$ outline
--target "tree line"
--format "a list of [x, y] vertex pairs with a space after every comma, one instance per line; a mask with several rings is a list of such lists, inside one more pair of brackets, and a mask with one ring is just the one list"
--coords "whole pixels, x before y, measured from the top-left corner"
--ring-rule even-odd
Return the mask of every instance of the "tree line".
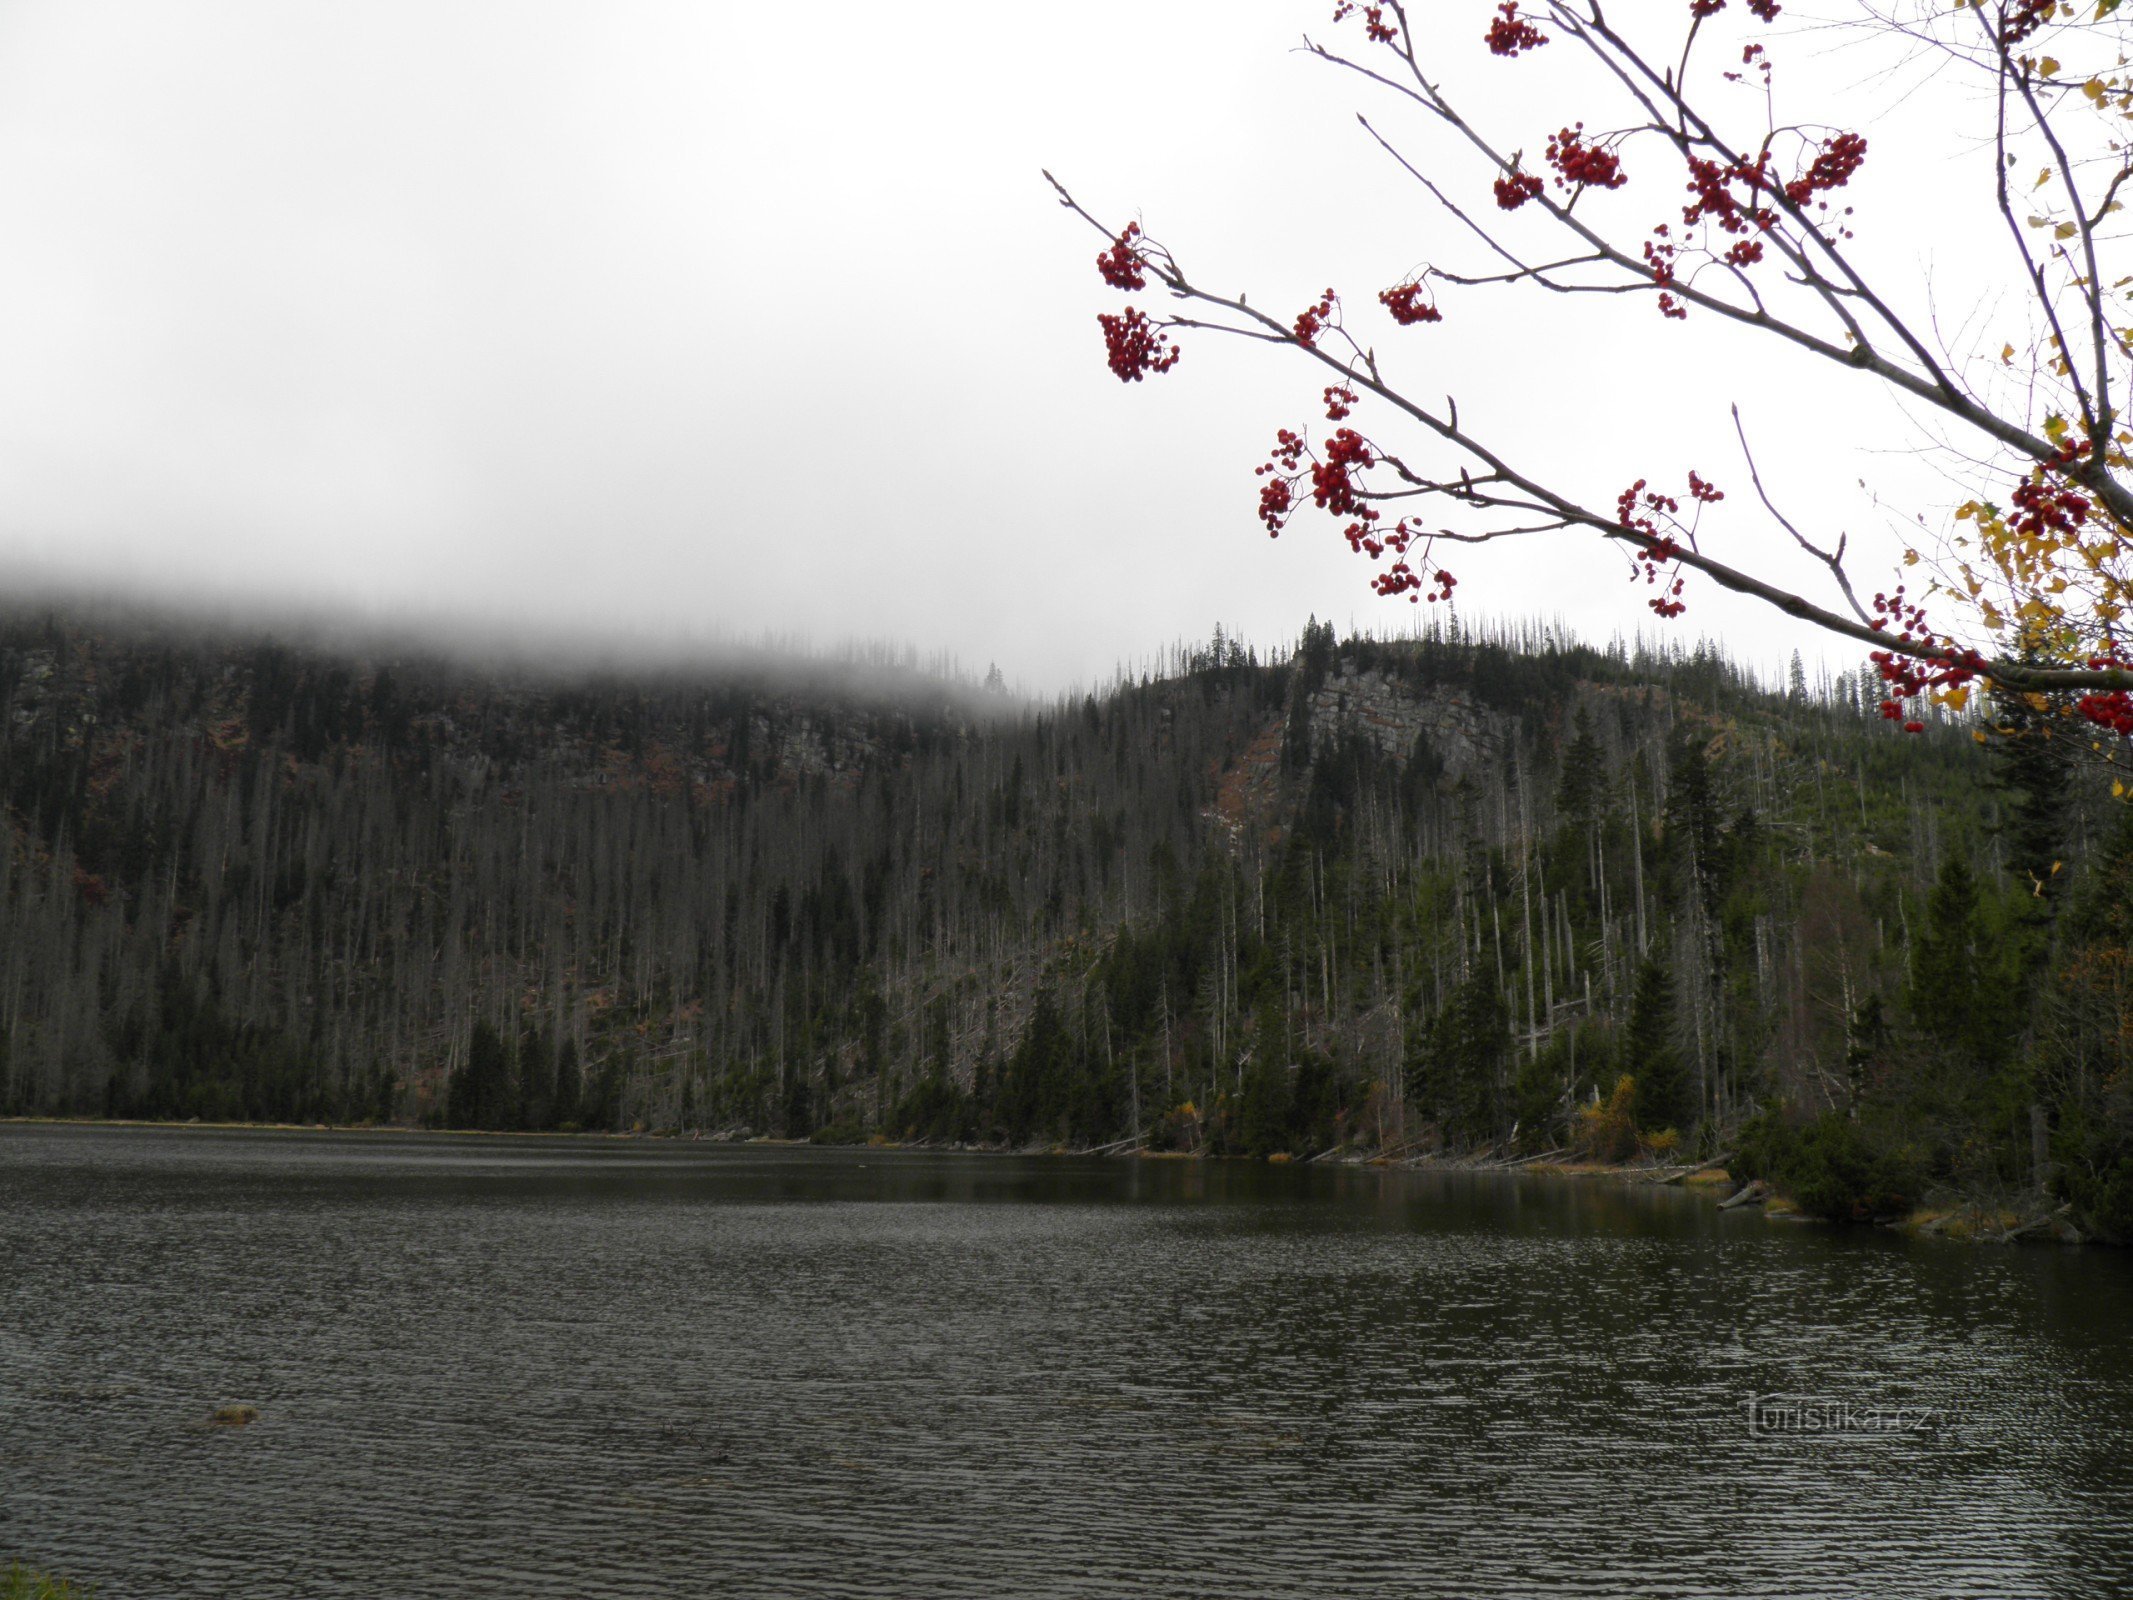
[[1944, 1184], [1975, 1192], [2055, 1186], [2103, 1233], [2133, 1233], [2133, 1110], [2125, 1103], [2132, 850], [2120, 807], [2066, 777], [2043, 711], [1946, 717], [1908, 740], [1887, 728], [1871, 672], [1768, 688], [1712, 650], [1590, 649], [1536, 631], [1339, 640], [1320, 624], [1280, 660], [1219, 636], [1106, 690], [1033, 707], [953, 691], [876, 701], [733, 672], [572, 680], [16, 615], [0, 624], [0, 1109], [17, 1113], [739, 1133], [1303, 1156], [1338, 1149], [1741, 1153], [1837, 1215], [1866, 1215]]

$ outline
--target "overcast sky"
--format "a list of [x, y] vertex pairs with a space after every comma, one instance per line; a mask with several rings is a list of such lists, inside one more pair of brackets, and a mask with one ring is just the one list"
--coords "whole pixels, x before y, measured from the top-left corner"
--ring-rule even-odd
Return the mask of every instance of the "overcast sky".
[[[637, 639], [781, 635], [902, 640], [1043, 689], [1091, 679], [1220, 622], [1255, 639], [1292, 638], [1310, 613], [1365, 627], [1410, 623], [1322, 520], [1270, 544], [1255, 520], [1252, 470], [1279, 425], [1312, 422], [1321, 377], [1276, 352], [1197, 341], [1168, 377], [1123, 387], [1105, 371], [1094, 315], [1119, 306], [1091, 266], [1100, 241], [1053, 204], [1038, 174], [1047, 165], [1106, 217], [1140, 216], [1200, 278], [1288, 312], [1333, 282], [1358, 306], [1423, 262], [1474, 258], [1364, 136], [1353, 113], [1399, 113], [1288, 47], [1327, 23], [1327, 0], [1086, 0], [1071, 6], [661, 3], [14, 0], [0, 5], [0, 583], [55, 573], [136, 594], [284, 601], [384, 617], [480, 615], [531, 636], [548, 627]], [[1443, 327], [1371, 333], [1422, 393], [1457, 392], [1463, 412], [1603, 505], [1633, 476], [1675, 481], [1691, 465], [1748, 499], [1724, 404], [1737, 399], [1800, 520], [1865, 536], [1880, 518], [1857, 483], [1897, 469], [1853, 444], [1905, 444], [1903, 415], [1867, 387], [1636, 303], [1533, 303], [1498, 291], [1463, 302]], [[1463, 607], [1558, 617], [1594, 638], [1650, 622], [1619, 558], [1556, 540], [1462, 559]], [[1906, 220], [1961, 153], [1872, 126], [1862, 242], [1914, 284], [1948, 270]], [[1447, 5], [1450, 61], [1513, 143], [1533, 146], [1578, 106], [1476, 48], [1489, 5]], [[1814, 639], [1702, 587], [1687, 621], [1768, 662]], [[1888, 104], [1875, 62], [1808, 41], [1823, 85]], [[1745, 516], [1731, 554], [1813, 582], [1774, 551], [1775, 529]], [[1675, 30], [1676, 2], [1621, 10]]]

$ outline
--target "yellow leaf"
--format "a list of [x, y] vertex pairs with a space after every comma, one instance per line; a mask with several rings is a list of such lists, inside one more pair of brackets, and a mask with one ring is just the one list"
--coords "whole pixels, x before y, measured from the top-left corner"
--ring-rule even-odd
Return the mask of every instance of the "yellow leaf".
[[2033, 188], [2040, 188], [2046, 185], [2051, 179], [2053, 175], [2050, 168], [2043, 168]]
[[2061, 65], [2056, 59], [2045, 55], [2038, 64], [2038, 70], [2043, 76], [2050, 77], [2055, 75], [2061, 70]]
[[2058, 224], [2054, 230], [2054, 239], [2063, 240], [2071, 237], [2077, 232], [2077, 224], [2071, 221], [2065, 221]]
[[2125, 785], [2122, 781], [2113, 779], [2112, 792], [2114, 798], [2123, 797], [2126, 791]]
[[2106, 92], [2106, 87], [2100, 79], [2092, 78], [2084, 84], [2082, 92], [2091, 102], [2097, 102], [2103, 99]]
[[2010, 364], [2014, 353], [2014, 348], [2011, 343], [2004, 345], [2001, 357], [2003, 365]]

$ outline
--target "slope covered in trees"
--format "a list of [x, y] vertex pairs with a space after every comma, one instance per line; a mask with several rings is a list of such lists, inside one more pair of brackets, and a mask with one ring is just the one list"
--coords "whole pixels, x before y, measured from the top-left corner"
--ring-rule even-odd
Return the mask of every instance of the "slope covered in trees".
[[1954, 721], [1905, 740], [1881, 718], [1872, 674], [1771, 693], [1714, 655], [1661, 657], [1460, 635], [1344, 643], [1315, 625], [1291, 659], [1267, 663], [1220, 637], [1156, 674], [1036, 710], [945, 691], [873, 701], [736, 674], [545, 682], [445, 664], [219, 642], [35, 616], [0, 628], [0, 1111], [172, 1117], [404, 1121], [480, 1127], [658, 1127], [1092, 1146], [1130, 1140], [1213, 1152], [1310, 1154], [1336, 1147], [1710, 1149], [1744, 1131], [1750, 1157], [1844, 1215], [1954, 1184], [1976, 1192], [2056, 1183], [2105, 1231], [2133, 1232], [2126, 893], [2133, 839], [2106, 799]]

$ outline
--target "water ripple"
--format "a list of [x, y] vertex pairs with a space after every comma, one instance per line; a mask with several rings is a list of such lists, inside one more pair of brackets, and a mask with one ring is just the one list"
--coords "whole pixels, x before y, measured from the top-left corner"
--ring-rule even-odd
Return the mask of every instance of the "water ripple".
[[[2086, 1595], [2133, 1584], [2132, 1272], [2111, 1254], [1981, 1250], [1773, 1225], [1674, 1194], [1481, 1176], [516, 1141], [5, 1128], [0, 1145], [0, 1549], [97, 1583], [107, 1596], [635, 1595], [808, 1596], [1321, 1596]], [[1753, 1436], [1746, 1403], [1760, 1393], [1932, 1410], [1930, 1431], [1834, 1437]], [[214, 1405], [242, 1401], [262, 1414], [241, 1430], [206, 1425]]]

